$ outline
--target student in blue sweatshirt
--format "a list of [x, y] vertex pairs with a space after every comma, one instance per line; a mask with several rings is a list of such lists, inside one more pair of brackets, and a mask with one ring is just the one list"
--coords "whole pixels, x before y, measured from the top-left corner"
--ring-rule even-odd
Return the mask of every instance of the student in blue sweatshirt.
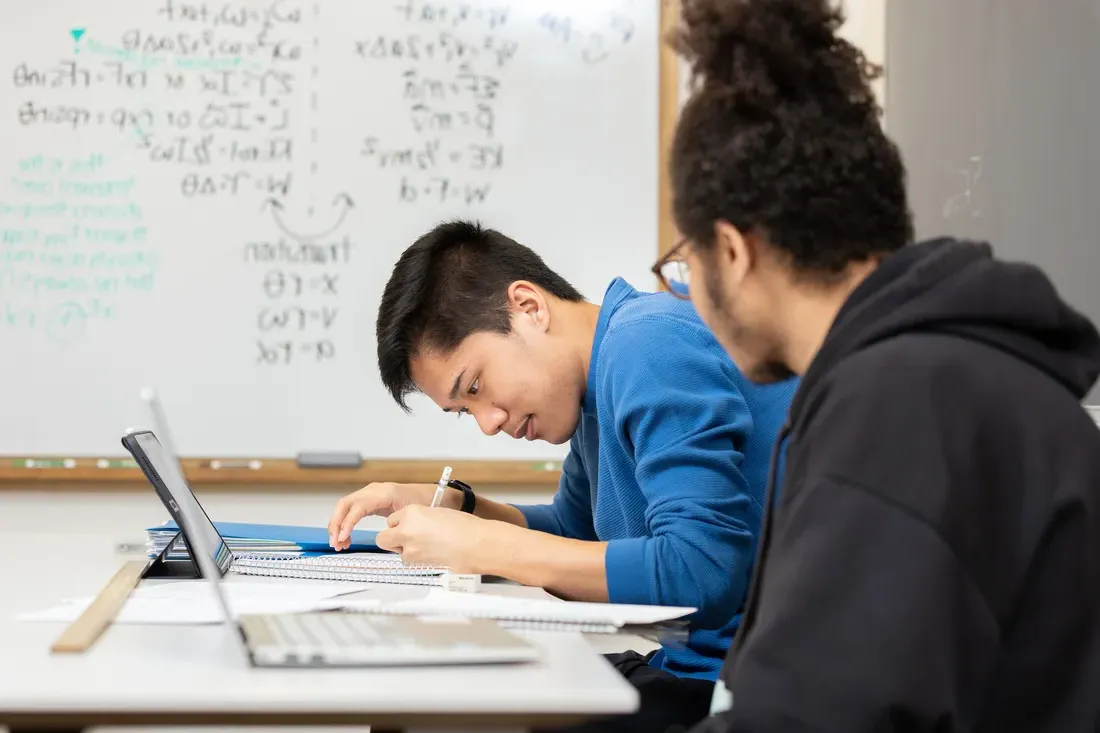
[[[617, 664], [641, 689], [671, 677], [696, 679], [704, 712], [722, 661], [738, 625], [755, 552], [771, 451], [794, 391], [794, 381], [759, 387], [745, 379], [686, 300], [667, 293], [641, 293], [619, 278], [609, 284], [600, 306], [586, 301], [531, 250], [496, 231], [463, 221], [441, 224], [410, 246], [399, 260], [384, 291], [377, 322], [377, 350], [382, 382], [405, 410], [407, 394], [421, 391], [445, 411], [472, 417], [484, 433], [570, 445], [558, 491], [549, 505], [514, 506], [487, 500], [455, 478], [442, 507], [429, 508], [435, 485], [373, 484], [339, 500], [329, 524], [333, 547], [343, 550], [356, 523], [366, 515], [387, 515], [389, 528], [378, 534], [378, 544], [415, 562], [446, 563], [457, 571], [496, 575], [577, 600], [696, 607], [686, 648], [666, 647], [645, 658], [635, 654], [616, 657]], [[691, 703], [667, 700], [667, 716]]]

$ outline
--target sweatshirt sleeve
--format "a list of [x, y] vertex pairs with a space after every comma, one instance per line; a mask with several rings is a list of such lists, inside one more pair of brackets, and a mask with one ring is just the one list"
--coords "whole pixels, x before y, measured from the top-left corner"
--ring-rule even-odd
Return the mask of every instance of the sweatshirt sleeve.
[[610, 409], [618, 438], [635, 461], [635, 479], [645, 499], [646, 537], [611, 540], [604, 559], [611, 602], [697, 607], [696, 620], [703, 625], [726, 623], [742, 604], [752, 562], [760, 506], [754, 506], [741, 466], [753, 423], [747, 404], [719, 350], [707, 348], [697, 333], [686, 329], [658, 329], [645, 321], [627, 323], [609, 330], [602, 345], [597, 387], [603, 392], [603, 409]]
[[570, 449], [563, 462], [558, 490], [550, 504], [526, 505], [514, 505], [524, 516], [529, 529], [574, 539], [593, 541], [598, 540], [594, 528], [591, 503], [590, 486], [576, 438], [571, 440]]

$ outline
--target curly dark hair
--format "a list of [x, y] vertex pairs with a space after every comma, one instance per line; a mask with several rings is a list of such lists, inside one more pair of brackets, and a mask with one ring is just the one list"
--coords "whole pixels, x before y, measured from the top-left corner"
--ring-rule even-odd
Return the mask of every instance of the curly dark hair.
[[848, 263], [901, 248], [914, 238], [907, 200], [905, 170], [898, 149], [882, 130], [871, 82], [882, 73], [857, 48], [836, 34], [845, 17], [826, 0], [682, 0], [682, 22], [667, 41], [691, 66], [693, 91], [682, 111], [672, 145], [670, 165], [674, 217], [679, 231], [704, 250], [714, 243], [714, 223], [725, 220], [744, 233], [755, 234], [787, 256], [794, 269], [827, 277], [841, 273]]

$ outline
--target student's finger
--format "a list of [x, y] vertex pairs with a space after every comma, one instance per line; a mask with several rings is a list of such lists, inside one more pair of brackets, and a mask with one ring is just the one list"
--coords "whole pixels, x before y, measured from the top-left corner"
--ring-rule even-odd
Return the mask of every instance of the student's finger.
[[354, 504], [349, 509], [340, 524], [340, 528], [337, 537], [337, 542], [341, 544], [347, 542], [347, 546], [351, 546], [349, 540], [352, 531], [358, 522], [365, 517], [367, 513], [360, 504]]
[[388, 527], [396, 527], [404, 521], [408, 513], [408, 509], [403, 509], [389, 515], [386, 519]]
[[402, 550], [402, 540], [400, 528], [390, 528], [379, 531], [376, 537], [376, 543], [380, 549], [400, 553]]
[[329, 541], [331, 546], [335, 547], [337, 543], [337, 535], [339, 532], [344, 518], [347, 513], [350, 502], [350, 497], [345, 496], [337, 502], [328, 524]]

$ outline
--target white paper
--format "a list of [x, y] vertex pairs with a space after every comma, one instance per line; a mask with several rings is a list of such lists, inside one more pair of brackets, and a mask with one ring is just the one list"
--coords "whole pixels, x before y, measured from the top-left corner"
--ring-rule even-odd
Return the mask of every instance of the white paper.
[[377, 612], [454, 615], [512, 620], [553, 621], [568, 623], [608, 624], [620, 627], [629, 624], [650, 624], [679, 618], [694, 612], [695, 608], [683, 607], [578, 602], [524, 598], [483, 593], [454, 592], [441, 588], [433, 588], [424, 598], [387, 603], [374, 599], [332, 599], [318, 603], [318, 608], [361, 610]]
[[[370, 588], [367, 583], [340, 582], [319, 582], [280, 583], [272, 582], [222, 582], [220, 587], [230, 601], [266, 601], [301, 600], [314, 601], [357, 592]], [[170, 599], [185, 601], [199, 599], [212, 599], [214, 593], [208, 580], [179, 580], [161, 583], [141, 585], [131, 593], [131, 598]]]
[[[133, 591], [115, 619], [114, 623], [151, 624], [217, 624], [224, 621], [224, 611], [216, 599], [208, 581], [194, 580], [140, 586]], [[221, 583], [231, 612], [235, 617], [244, 614], [309, 612], [325, 600], [366, 589], [368, 584], [336, 583], [276, 584], [272, 583]], [[75, 620], [94, 601], [93, 597], [67, 599], [53, 607], [16, 616], [19, 621], [68, 623]]]

